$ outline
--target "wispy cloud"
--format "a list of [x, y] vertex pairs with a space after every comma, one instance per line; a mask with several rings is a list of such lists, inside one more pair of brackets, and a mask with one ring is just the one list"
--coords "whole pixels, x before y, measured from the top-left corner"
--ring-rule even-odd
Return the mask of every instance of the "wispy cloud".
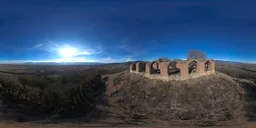
[[128, 59], [127, 57], [126, 62], [133, 61], [133, 59], [129, 58]]
[[37, 44], [36, 44], [33, 46], [27, 49], [30, 50], [43, 50], [48, 52], [52, 52], [56, 51], [56, 50], [59, 46], [59, 44], [51, 42], [52, 41], [45, 40], [41, 42]]
[[113, 58], [109, 57], [103, 58], [97, 60], [89, 59], [85, 57], [70, 57], [68, 58], [62, 58], [42, 60], [4, 60], [0, 61], [0, 64], [11, 64], [31, 62], [54, 62], [58, 63], [65, 62], [93, 62], [110, 63], [118, 63], [132, 61], [132, 59], [130, 58]]
[[62, 58], [50, 60], [42, 61], [45, 62], [96, 62], [96, 60], [86, 59], [88, 58], [82, 57], [72, 57], [68, 58]]
[[88, 55], [99, 54], [100, 52], [101, 51], [97, 51], [92, 49], [86, 49], [88, 50], [83, 50], [81, 53], [80, 51], [78, 55]]
[[42, 50], [48, 52], [60, 52], [58, 51], [62, 48], [74, 48], [76, 50], [73, 56], [86, 56], [90, 55], [97, 54], [101, 53], [103, 51], [102, 49], [102, 45], [97, 46], [95, 49], [88, 48], [82, 49], [84, 48], [79, 48], [75, 47], [70, 44], [61, 44], [55, 43], [51, 41], [45, 41], [42, 43], [37, 44], [30, 48], [28, 49], [31, 50]]
[[34, 48], [38, 48], [44, 45], [42, 44], [38, 44], [33, 47]]
[[129, 38], [124, 38], [117, 47], [124, 50], [128, 52], [133, 56], [137, 56], [144, 55], [150, 53], [150, 51], [155, 49], [159, 47], [160, 47], [160, 43], [158, 41], [154, 40], [149, 40], [148, 43], [143, 45], [144, 44], [134, 42], [131, 37]]
[[132, 61], [132, 59], [130, 58], [119, 58], [105, 57], [107, 58], [103, 58], [99, 60], [99, 62], [106, 63], [116, 63], [125, 62]]
[[118, 46], [118, 47], [127, 51], [131, 53], [136, 53], [138, 52], [134, 51], [134, 49], [129, 46], [125, 44], [122, 44]]

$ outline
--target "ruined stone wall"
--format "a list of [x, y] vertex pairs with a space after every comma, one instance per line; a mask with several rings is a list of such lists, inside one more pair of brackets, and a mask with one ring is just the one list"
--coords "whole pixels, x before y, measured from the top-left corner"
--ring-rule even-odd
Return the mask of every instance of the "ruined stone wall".
[[168, 73], [169, 69], [169, 66], [170, 62], [164, 62], [160, 63], [160, 68], [161, 66], [160, 71], [161, 69], [160, 75], [163, 76], [169, 76], [169, 71]]
[[[183, 80], [201, 76], [204, 75], [210, 74], [215, 72], [215, 62], [212, 60], [199, 61], [197, 60], [188, 60], [184, 61], [176, 61], [173, 63], [175, 61], [166, 62], [158, 62], [154, 61], [151, 63], [141, 63], [131, 64], [130, 67], [130, 71], [134, 73], [138, 73], [151, 78], [161, 79], [176, 80]], [[180, 75], [174, 74], [176, 75], [169, 75], [169, 66], [180, 69]], [[195, 61], [196, 63], [196, 73], [189, 73], [189, 65], [191, 61]], [[152, 74], [155, 67], [156, 69], [159, 68], [160, 70], [160, 74]], [[209, 62], [209, 66], [208, 67], [209, 71], [205, 71], [205, 63], [208, 62]]]
[[151, 70], [153, 70], [160, 69], [161, 65], [159, 64], [162, 63], [158, 61], [154, 61], [152, 62], [151, 63]]
[[181, 69], [180, 70], [180, 74], [182, 79], [187, 79], [189, 76], [188, 64], [190, 63], [187, 62], [181, 62], [177, 64], [177, 68]]
[[151, 63], [146, 63], [146, 74], [150, 75], [151, 73], [151, 69], [152, 71], [151, 67]]
[[131, 72], [133, 68], [132, 67], [133, 64], [130, 64], [130, 70]]
[[215, 72], [216, 68], [215, 70], [215, 61], [210, 60], [210, 65], [209, 70]]
[[205, 69], [205, 63], [203, 62], [198, 62], [197, 67], [197, 73], [204, 73]]
[[136, 71], [139, 72], [145, 72], [146, 64], [144, 63], [139, 62], [137, 63], [136, 64]]
[[158, 80], [167, 81], [171, 81], [175, 80], [176, 81], [181, 81], [191, 79], [197, 78], [203, 76], [214, 74], [215, 72], [212, 71], [208, 71], [201, 74], [189, 74], [187, 78], [185, 79], [183, 78], [179, 75], [164, 76], [156, 74], [149, 74], [151, 75], [144, 73], [146, 72], [139, 72], [133, 71], [130, 73], [134, 73], [145, 77], [151, 79]]
[[136, 71], [136, 64], [130, 64], [130, 71]]
[[152, 64], [152, 68], [154, 69], [158, 69], [159, 68], [159, 64], [155, 62], [155, 63]]

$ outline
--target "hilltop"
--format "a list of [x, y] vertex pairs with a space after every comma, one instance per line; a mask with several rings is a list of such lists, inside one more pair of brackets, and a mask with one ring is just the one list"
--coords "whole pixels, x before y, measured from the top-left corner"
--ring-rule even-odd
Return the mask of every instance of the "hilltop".
[[199, 78], [183, 81], [171, 81], [167, 82], [156, 80], [151, 80], [136, 74], [134, 74], [127, 72], [122, 72], [104, 77], [109, 80], [107, 80], [109, 100], [123, 108], [122, 115], [131, 120], [150, 119], [175, 120], [191, 120], [196, 121], [193, 123], [215, 123], [219, 121], [234, 120], [234, 119], [243, 118], [243, 106], [244, 102], [243, 97], [243, 90], [239, 86], [232, 78], [221, 73], [214, 74], [207, 76], [203, 76]]

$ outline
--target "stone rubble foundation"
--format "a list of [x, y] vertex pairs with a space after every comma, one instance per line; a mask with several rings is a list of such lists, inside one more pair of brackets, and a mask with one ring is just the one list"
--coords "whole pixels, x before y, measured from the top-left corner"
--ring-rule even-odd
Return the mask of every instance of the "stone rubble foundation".
[[[163, 61], [143, 62], [132, 63], [130, 66], [130, 72], [145, 76], [146, 77], [150, 79], [158, 79], [166, 81], [175, 80], [179, 81], [180, 80], [185, 80], [198, 77], [207, 75], [215, 73], [215, 61], [213, 60], [209, 60], [203, 59], [205, 60], [198, 60], [192, 59], [190, 60], [177, 60], [162, 62]], [[175, 73], [170, 75], [170, 73], [174, 73], [171, 71], [175, 71]], [[179, 73], [176, 72], [177, 70]]]
[[149, 79], [157, 80], [168, 81], [181, 81], [190, 79], [197, 78], [203, 76], [212, 75], [210, 74], [215, 74], [215, 72], [213, 71], [209, 71], [202, 73], [194, 73], [188, 74], [190, 75], [186, 78], [182, 78], [179, 74], [176, 74], [168, 76], [162, 76], [159, 74], [146, 74], [145, 72], [141, 72], [131, 71], [129, 72], [132, 73], [143, 76]]

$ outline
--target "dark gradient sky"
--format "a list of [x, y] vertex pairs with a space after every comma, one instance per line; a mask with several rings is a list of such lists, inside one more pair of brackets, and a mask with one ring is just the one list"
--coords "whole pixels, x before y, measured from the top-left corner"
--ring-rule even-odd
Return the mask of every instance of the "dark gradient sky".
[[209, 58], [250, 62], [256, 62], [256, 0], [151, 0], [68, 0], [2, 0], [0, 3], [0, 60], [5, 61], [46, 61], [57, 60], [62, 61], [66, 57], [60, 56], [59, 49], [66, 47], [72, 47], [77, 49], [77, 54], [68, 57], [67, 61], [90, 61], [111, 62], [131, 60], [152, 60], [163, 56], [171, 59], [178, 58], [186, 58], [186, 54], [189, 49], [197, 49], [205, 51]]

